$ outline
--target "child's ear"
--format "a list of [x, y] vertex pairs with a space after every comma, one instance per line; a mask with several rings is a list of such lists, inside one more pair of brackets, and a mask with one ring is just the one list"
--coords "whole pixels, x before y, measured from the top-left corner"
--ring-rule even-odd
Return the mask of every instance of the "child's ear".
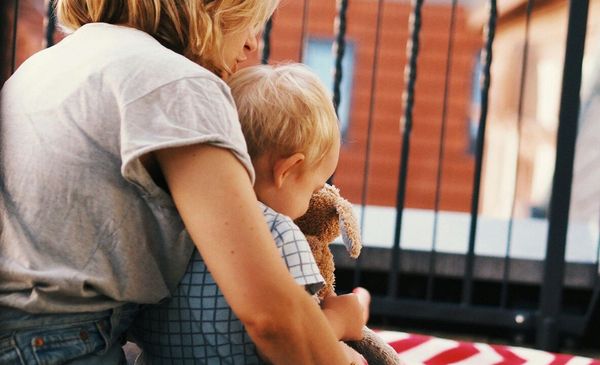
[[275, 163], [273, 167], [273, 173], [275, 185], [278, 188], [282, 188], [281, 187], [287, 178], [295, 173], [299, 172], [302, 168], [305, 160], [305, 155], [301, 153], [295, 153], [287, 157], [278, 159]]

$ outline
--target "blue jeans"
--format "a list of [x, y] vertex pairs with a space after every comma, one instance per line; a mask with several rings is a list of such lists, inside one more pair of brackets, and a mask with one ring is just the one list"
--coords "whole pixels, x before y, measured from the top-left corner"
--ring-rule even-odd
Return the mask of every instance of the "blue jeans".
[[105, 364], [109, 365], [126, 364], [122, 347], [123, 337], [137, 313], [138, 305], [132, 304], [127, 304], [123, 306], [102, 312], [90, 313], [60, 314], [32, 314], [10, 308], [0, 307], [0, 365], [17, 364], [27, 365], [31, 364], [48, 365], [55, 364], [88, 365]]

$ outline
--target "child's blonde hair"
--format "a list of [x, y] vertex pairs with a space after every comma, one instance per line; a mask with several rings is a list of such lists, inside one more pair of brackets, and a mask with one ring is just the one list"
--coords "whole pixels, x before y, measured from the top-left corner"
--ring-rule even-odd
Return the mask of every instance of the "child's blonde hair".
[[230, 87], [238, 109], [239, 117], [250, 155], [253, 160], [265, 154], [275, 157], [286, 157], [298, 152], [304, 153], [309, 166], [322, 159], [339, 136], [339, 126], [330, 94], [315, 74], [304, 65], [294, 63], [274, 66], [263, 65], [248, 67], [237, 72], [227, 81]]
[[248, 27], [254, 27], [257, 33], [275, 9], [279, 0], [57, 0], [56, 10], [59, 21], [64, 27], [74, 30], [87, 23], [100, 22], [128, 25], [150, 34], [166, 47], [191, 59], [219, 74], [223, 71], [230, 71], [223, 59], [222, 40], [223, 34], [242, 31]]

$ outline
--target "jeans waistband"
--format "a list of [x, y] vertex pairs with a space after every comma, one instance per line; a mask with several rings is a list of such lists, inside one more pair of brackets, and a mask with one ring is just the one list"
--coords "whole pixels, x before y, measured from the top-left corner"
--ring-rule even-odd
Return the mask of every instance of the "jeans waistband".
[[119, 307], [102, 311], [96, 312], [68, 313], [29, 313], [18, 309], [6, 307], [0, 307], [0, 332], [47, 326], [53, 326], [63, 324], [71, 324], [91, 321], [109, 318], [117, 312], [127, 312], [136, 311], [140, 305], [132, 303], [127, 303]]

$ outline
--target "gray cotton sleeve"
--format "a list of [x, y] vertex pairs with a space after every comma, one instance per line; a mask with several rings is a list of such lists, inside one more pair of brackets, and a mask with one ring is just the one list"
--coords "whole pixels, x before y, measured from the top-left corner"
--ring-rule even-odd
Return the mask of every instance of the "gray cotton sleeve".
[[120, 136], [121, 140], [122, 174], [129, 181], [137, 185], [147, 194], [152, 195], [159, 194], [160, 189], [153, 182], [139, 160], [142, 155], [161, 149], [205, 143], [230, 150], [247, 171], [252, 183], [254, 179], [254, 173], [233, 100], [226, 85], [207, 78], [195, 77], [174, 81], [160, 87], [149, 93], [129, 102], [121, 108], [121, 127]]

